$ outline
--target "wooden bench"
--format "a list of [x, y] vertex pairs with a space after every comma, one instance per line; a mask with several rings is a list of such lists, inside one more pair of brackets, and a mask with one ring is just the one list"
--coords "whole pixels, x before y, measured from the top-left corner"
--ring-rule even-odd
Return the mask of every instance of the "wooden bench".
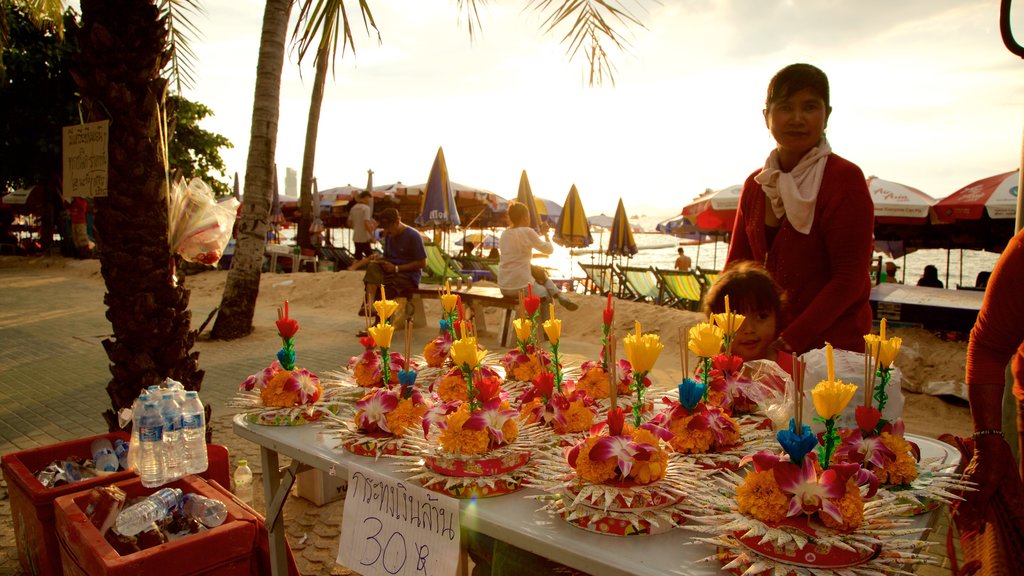
[[[488, 334], [484, 309], [488, 307], [496, 307], [504, 310], [503, 321], [500, 343], [502, 347], [507, 346], [513, 312], [518, 308], [519, 302], [517, 297], [505, 297], [499, 288], [495, 287], [473, 286], [459, 289], [452, 289], [452, 293], [460, 296], [465, 306], [469, 308], [479, 334]], [[418, 327], [426, 326], [426, 319], [421, 298], [432, 298], [439, 299], [442, 286], [419, 286], [412, 298], [413, 306], [413, 326]]]

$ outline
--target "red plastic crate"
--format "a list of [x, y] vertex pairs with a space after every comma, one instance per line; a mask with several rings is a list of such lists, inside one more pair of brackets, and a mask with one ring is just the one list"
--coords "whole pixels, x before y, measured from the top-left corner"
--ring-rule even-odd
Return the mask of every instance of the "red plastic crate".
[[53, 488], [46, 488], [36, 479], [35, 474], [53, 461], [76, 457], [82, 459], [91, 458], [91, 442], [97, 438], [106, 437], [112, 441], [117, 438], [128, 441], [128, 433], [115, 432], [2, 455], [2, 466], [4, 477], [7, 483], [19, 560], [22, 568], [26, 573], [36, 576], [57, 576], [62, 573], [57, 541], [54, 529], [54, 515], [53, 502], [57, 497], [135, 477], [131, 471], [119, 472]]
[[[75, 457], [81, 459], [91, 458], [91, 442], [97, 438], [105, 437], [113, 441], [118, 438], [127, 442], [130, 436], [125, 432], [115, 432], [2, 455], [2, 466], [4, 477], [7, 483], [19, 560], [23, 571], [34, 576], [57, 576], [62, 574], [59, 550], [54, 527], [54, 500], [58, 497], [137, 477], [134, 472], [124, 471], [54, 488], [46, 489], [36, 478], [34, 474], [53, 461]], [[229, 455], [227, 447], [208, 443], [208, 469], [202, 476], [224, 484], [229, 484]]]
[[[84, 509], [89, 499], [89, 490], [57, 498], [54, 503], [56, 518], [56, 529], [65, 576], [123, 576], [144, 574], [154, 576], [165, 574], [179, 576], [207, 574], [230, 576], [248, 576], [257, 572], [256, 565], [259, 519], [243, 509], [201, 477], [189, 476], [164, 486], [178, 488], [185, 493], [195, 493], [226, 502], [228, 515], [222, 525], [122, 557], [104, 539], [85, 514]], [[116, 483], [130, 499], [151, 494], [157, 490], [143, 487], [139, 478]]]

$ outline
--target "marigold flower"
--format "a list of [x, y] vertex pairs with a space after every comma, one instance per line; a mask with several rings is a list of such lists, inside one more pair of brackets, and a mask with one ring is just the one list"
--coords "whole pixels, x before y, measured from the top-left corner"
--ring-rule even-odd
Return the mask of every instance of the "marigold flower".
[[570, 463], [576, 471], [579, 477], [592, 483], [599, 484], [604, 483], [615, 478], [617, 463], [615, 457], [602, 460], [593, 460], [590, 456], [590, 452], [602, 437], [591, 436], [586, 438], [582, 443], [577, 446], [575, 459], [570, 459]]
[[819, 513], [819, 518], [826, 527], [841, 531], [850, 531], [859, 527], [863, 522], [864, 501], [855, 480], [851, 478], [847, 482], [845, 492], [842, 497], [832, 500], [842, 518], [840, 522], [827, 514]]
[[390, 348], [390, 346], [395, 329], [393, 325], [384, 322], [384, 316], [381, 316], [381, 320], [379, 324], [375, 326], [371, 326], [368, 330], [369, 335], [371, 336], [376, 344], [382, 348]]
[[833, 419], [839, 416], [856, 393], [858, 386], [854, 384], [848, 384], [838, 380], [822, 380], [811, 391], [813, 402], [818, 415], [826, 420]]
[[780, 489], [771, 470], [750, 471], [745, 478], [744, 483], [737, 487], [736, 496], [739, 511], [764, 522], [779, 522], [785, 518], [789, 507], [789, 498]]
[[887, 460], [883, 466], [875, 471], [880, 482], [891, 485], [904, 485], [909, 484], [917, 478], [918, 474], [917, 464], [910, 452], [911, 448], [909, 444], [904, 438], [884, 431], [879, 437], [881, 443], [895, 455], [895, 460]]
[[688, 336], [688, 348], [698, 356], [705, 358], [711, 358], [717, 355], [721, 350], [724, 338], [724, 334], [722, 329], [706, 322], [702, 322], [690, 328]]
[[400, 437], [405, 435], [406, 431], [415, 429], [414, 427], [421, 423], [423, 417], [427, 411], [427, 407], [421, 403], [417, 405], [411, 397], [407, 399], [402, 399], [395, 408], [386, 414], [386, 422], [393, 435]]
[[626, 336], [623, 341], [626, 354], [634, 372], [645, 374], [651, 370], [664, 346], [656, 334], [642, 334], [640, 322], [638, 320], [635, 324], [635, 332]]
[[700, 454], [709, 452], [714, 442], [714, 433], [707, 427], [698, 427], [690, 424], [695, 420], [704, 418], [699, 414], [686, 415], [671, 419], [669, 423], [669, 431], [675, 435], [668, 442], [669, 446], [678, 454]]

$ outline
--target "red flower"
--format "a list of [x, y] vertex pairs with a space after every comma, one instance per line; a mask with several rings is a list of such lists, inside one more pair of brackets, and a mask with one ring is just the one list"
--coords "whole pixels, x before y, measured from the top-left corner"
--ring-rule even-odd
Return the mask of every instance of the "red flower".
[[283, 311], [279, 307], [278, 312], [279, 318], [276, 323], [280, 336], [285, 340], [292, 338], [297, 332], [299, 327], [296, 320], [289, 318], [289, 308], [288, 301], [285, 299]]
[[881, 418], [882, 414], [877, 408], [861, 405], [856, 408], [855, 415], [856, 421], [860, 429], [867, 433], [874, 432]]
[[605, 325], [611, 325], [613, 321], [614, 317], [614, 310], [612, 307], [612, 293], [609, 292], [607, 299], [607, 303], [606, 307], [603, 312], [603, 320]]
[[551, 398], [554, 387], [554, 375], [550, 372], [545, 371], [540, 373], [532, 380], [536, 391], [546, 399]]
[[524, 300], [524, 306], [528, 315], [531, 316], [536, 313], [539, 309], [541, 302], [540, 298], [533, 295], [532, 284], [528, 284], [528, 296]]
[[456, 299], [457, 306], [458, 316], [457, 318], [460, 322], [464, 320], [465, 316], [463, 303], [461, 299], [461, 296], [457, 296], [457, 301]]
[[607, 418], [607, 422], [609, 429], [609, 434], [612, 436], [617, 436], [622, 434], [622, 432], [625, 416], [622, 407], [617, 407], [613, 410], [609, 410]]
[[365, 350], [369, 350], [375, 347], [375, 343], [372, 337], [366, 336], [359, 339], [360, 344], [364, 347]]
[[477, 390], [476, 401], [485, 402], [497, 397], [500, 392], [500, 381], [493, 372], [487, 372], [481, 370], [474, 373], [474, 385]]

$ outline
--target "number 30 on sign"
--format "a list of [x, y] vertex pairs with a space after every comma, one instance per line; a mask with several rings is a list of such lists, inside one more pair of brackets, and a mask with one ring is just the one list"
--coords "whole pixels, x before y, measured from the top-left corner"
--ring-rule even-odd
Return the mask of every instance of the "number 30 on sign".
[[337, 562], [365, 576], [446, 576], [456, 573], [459, 549], [459, 501], [376, 473], [369, 469], [351, 467], [342, 523], [342, 535]]

